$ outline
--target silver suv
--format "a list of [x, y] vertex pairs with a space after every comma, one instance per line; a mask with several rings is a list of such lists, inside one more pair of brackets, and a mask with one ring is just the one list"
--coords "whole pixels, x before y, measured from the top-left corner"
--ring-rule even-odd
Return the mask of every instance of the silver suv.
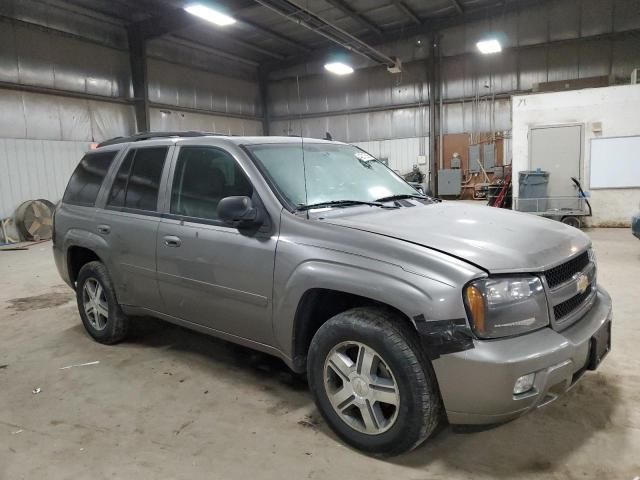
[[411, 450], [426, 439], [442, 419], [452, 424], [498, 424], [549, 403], [572, 386], [586, 370], [594, 370], [610, 348], [611, 298], [596, 282], [596, 265], [588, 236], [573, 227], [527, 214], [455, 202], [441, 202], [421, 194], [366, 152], [344, 143], [287, 137], [229, 137], [212, 135], [156, 133], [109, 141], [82, 158], [55, 213], [54, 257], [61, 276], [76, 292], [80, 315], [87, 332], [98, 342], [110, 344], [123, 340], [133, 316], [152, 316], [278, 356], [295, 372], [306, 372], [316, 405], [330, 427], [347, 443], [369, 453], [392, 455]]

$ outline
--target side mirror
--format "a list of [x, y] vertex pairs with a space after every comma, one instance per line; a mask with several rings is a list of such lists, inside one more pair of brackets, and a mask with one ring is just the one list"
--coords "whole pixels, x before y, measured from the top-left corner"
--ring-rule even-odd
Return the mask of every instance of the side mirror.
[[218, 217], [227, 224], [234, 227], [251, 226], [257, 224], [259, 220], [258, 209], [254, 207], [250, 198], [246, 196], [231, 196], [223, 198], [219, 201], [217, 209]]

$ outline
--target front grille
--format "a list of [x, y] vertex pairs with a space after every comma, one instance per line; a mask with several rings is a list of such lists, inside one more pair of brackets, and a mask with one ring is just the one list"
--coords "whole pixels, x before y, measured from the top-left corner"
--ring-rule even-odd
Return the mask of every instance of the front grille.
[[557, 321], [568, 315], [575, 310], [581, 306], [584, 301], [588, 298], [592, 291], [592, 285], [589, 285], [585, 291], [576, 295], [565, 301], [553, 307], [555, 319]]
[[549, 288], [553, 288], [571, 279], [573, 275], [583, 270], [589, 263], [589, 256], [586, 251], [573, 259], [563, 264], [548, 270], [545, 273], [546, 278]]

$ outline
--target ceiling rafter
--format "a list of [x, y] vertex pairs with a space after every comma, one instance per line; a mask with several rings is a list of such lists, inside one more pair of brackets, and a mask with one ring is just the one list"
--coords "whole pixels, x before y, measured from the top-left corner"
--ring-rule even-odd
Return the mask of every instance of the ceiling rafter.
[[451, 2], [456, 10], [458, 14], [463, 14], [465, 9], [464, 8], [460, 1], [461, 0], [451, 0]]
[[253, 22], [243, 18], [242, 14], [238, 14], [240, 15], [236, 15], [240, 22], [246, 25], [256, 31], [271, 37], [294, 48], [307, 52], [311, 51], [311, 48], [308, 47], [300, 42], [293, 39], [282, 34], [261, 26]]
[[417, 25], [421, 25], [422, 21], [403, 1], [399, 0], [395, 0], [393, 3], [402, 13]]
[[364, 26], [378, 35], [382, 35], [382, 30], [376, 25], [372, 22], [366, 18], [360, 13], [349, 5], [343, 0], [324, 0], [329, 4], [335, 8], [339, 10], [344, 14], [355, 21]]

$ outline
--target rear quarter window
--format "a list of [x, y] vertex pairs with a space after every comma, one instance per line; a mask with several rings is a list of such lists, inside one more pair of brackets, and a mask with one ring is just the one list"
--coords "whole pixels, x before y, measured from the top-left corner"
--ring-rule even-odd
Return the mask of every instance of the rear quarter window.
[[90, 153], [85, 155], [77, 166], [70, 179], [63, 197], [63, 201], [67, 203], [89, 206], [93, 206], [95, 202], [102, 183], [118, 151]]

